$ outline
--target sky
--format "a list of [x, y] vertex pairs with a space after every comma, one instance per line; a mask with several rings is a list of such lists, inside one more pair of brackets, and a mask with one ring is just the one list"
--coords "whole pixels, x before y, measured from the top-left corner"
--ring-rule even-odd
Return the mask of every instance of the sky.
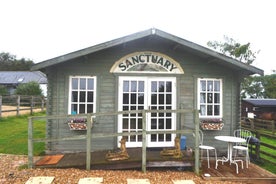
[[69, 53], [124, 36], [152, 28], [156, 28], [203, 46], [207, 47], [207, 41], [224, 41], [224, 35], [233, 39], [237, 42], [243, 44], [250, 42], [252, 51], [260, 51], [253, 65], [263, 70], [267, 74], [271, 74], [272, 70], [276, 70], [276, 60], [274, 56], [276, 39], [276, 30], [275, 21], [276, 15], [275, 6], [273, 0], [23, 0], [0, 0], [0, 52], [8, 52], [17, 56], [18, 59], [24, 57], [32, 60], [36, 63]]

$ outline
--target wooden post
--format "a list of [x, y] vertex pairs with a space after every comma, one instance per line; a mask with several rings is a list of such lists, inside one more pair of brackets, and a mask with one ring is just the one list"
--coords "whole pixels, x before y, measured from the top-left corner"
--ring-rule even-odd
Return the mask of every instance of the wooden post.
[[86, 143], [87, 143], [86, 148], [87, 148], [86, 151], [86, 170], [90, 170], [91, 168], [90, 169], [91, 163], [91, 122], [92, 122], [94, 121], [90, 119], [92, 118], [91, 114], [88, 114], [87, 117], [87, 128]]
[[2, 117], [2, 96], [0, 96], [0, 117]]
[[34, 103], [34, 96], [31, 96], [31, 102], [30, 107], [31, 105], [30, 110], [30, 114], [33, 115], [33, 111]]
[[41, 100], [41, 109], [43, 112], [44, 108], [44, 97], [42, 97]]
[[142, 120], [142, 172], [144, 172], [145, 174], [146, 170], [146, 139], [147, 141], [146, 136], [147, 136], [146, 131], [146, 112], [147, 111], [143, 110], [142, 115], [143, 119]]
[[17, 98], [17, 116], [19, 116], [20, 112], [20, 95], [18, 95]]
[[259, 144], [255, 145], [255, 149], [256, 159], [259, 160], [260, 158], [260, 147], [261, 139], [260, 141], [261, 136], [260, 138], [260, 132], [258, 131], [256, 131], [256, 137], [259, 141]]
[[28, 119], [28, 168], [33, 168], [33, 126], [32, 119], [30, 116]]
[[199, 174], [199, 112], [198, 110], [194, 110], [194, 116], [195, 132], [195, 172], [198, 176]]

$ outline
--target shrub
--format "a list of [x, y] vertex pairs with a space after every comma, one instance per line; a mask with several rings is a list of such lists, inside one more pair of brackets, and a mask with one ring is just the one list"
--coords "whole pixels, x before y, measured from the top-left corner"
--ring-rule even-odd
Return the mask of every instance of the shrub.
[[7, 95], [8, 93], [7, 88], [5, 86], [1, 85], [0, 86], [0, 95]]
[[42, 95], [42, 90], [37, 82], [28, 82], [30, 83], [21, 84], [16, 88], [15, 93], [15, 94], [20, 95], [35, 95], [42, 96], [43, 94]]

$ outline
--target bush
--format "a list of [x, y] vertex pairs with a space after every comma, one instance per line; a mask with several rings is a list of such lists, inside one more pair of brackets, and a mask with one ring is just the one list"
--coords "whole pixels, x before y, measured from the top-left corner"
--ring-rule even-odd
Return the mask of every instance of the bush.
[[16, 88], [15, 93], [15, 94], [20, 95], [35, 95], [42, 96], [43, 94], [42, 95], [42, 90], [37, 82], [28, 82], [30, 83], [21, 84]]
[[5, 86], [1, 85], [0, 86], [0, 95], [7, 95], [8, 93], [7, 88]]

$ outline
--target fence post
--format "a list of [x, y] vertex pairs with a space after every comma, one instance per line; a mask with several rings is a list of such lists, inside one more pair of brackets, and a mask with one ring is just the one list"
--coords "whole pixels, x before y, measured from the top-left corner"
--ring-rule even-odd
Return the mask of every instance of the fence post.
[[145, 174], [146, 170], [146, 135], [147, 137], [146, 130], [146, 112], [144, 109], [142, 112], [142, 118], [143, 116], [142, 123], [142, 172], [144, 172]]
[[0, 117], [2, 117], [2, 96], [0, 96]]
[[30, 107], [31, 105], [30, 110], [30, 114], [33, 115], [33, 111], [34, 103], [34, 96], [31, 96], [31, 102]]
[[194, 110], [195, 131], [195, 172], [198, 176], [199, 174], [199, 112], [198, 110]]
[[20, 113], [20, 95], [18, 95], [17, 98], [17, 117]]
[[44, 108], [44, 97], [42, 97], [41, 100], [41, 109], [43, 112]]
[[32, 119], [30, 116], [28, 119], [28, 168], [33, 168], [33, 126]]
[[86, 170], [90, 170], [91, 160], [91, 121], [92, 123], [91, 118], [92, 118], [91, 114], [88, 114], [87, 117], [87, 128], [86, 143], [87, 143], [86, 148], [87, 148], [86, 153]]

